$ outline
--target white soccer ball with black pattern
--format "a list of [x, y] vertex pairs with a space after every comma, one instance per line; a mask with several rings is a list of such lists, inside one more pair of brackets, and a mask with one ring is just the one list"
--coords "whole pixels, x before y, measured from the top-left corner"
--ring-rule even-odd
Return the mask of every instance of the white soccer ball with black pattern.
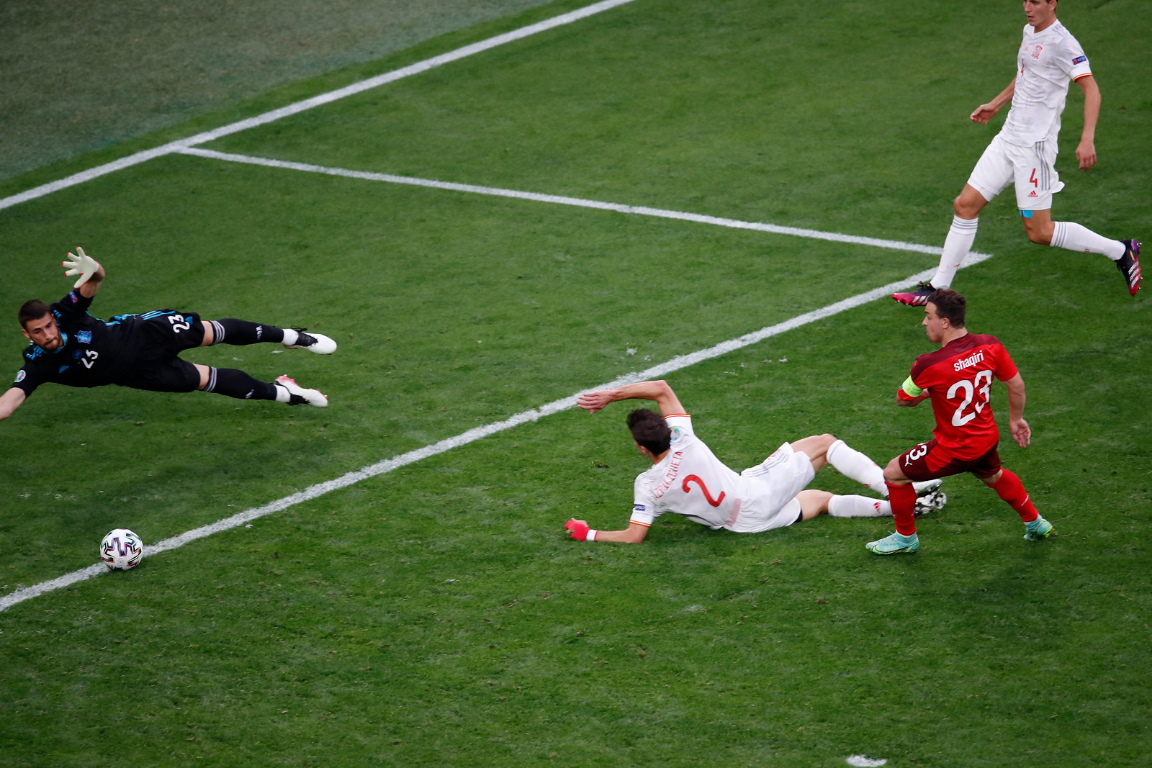
[[143, 543], [137, 534], [127, 529], [113, 529], [103, 539], [100, 546], [100, 558], [110, 570], [129, 570], [141, 563], [144, 553]]

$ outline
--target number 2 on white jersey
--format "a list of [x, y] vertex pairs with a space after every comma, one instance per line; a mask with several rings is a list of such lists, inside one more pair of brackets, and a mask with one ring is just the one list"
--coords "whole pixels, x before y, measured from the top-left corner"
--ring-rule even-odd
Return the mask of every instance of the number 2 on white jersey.
[[[951, 402], [962, 390], [964, 394], [964, 399], [956, 409], [951, 420], [953, 426], [958, 427], [964, 426], [978, 415], [989, 402], [993, 371], [987, 370], [982, 370], [971, 380], [961, 380], [954, 383], [947, 392], [947, 399]], [[972, 410], [968, 411], [970, 405]]]

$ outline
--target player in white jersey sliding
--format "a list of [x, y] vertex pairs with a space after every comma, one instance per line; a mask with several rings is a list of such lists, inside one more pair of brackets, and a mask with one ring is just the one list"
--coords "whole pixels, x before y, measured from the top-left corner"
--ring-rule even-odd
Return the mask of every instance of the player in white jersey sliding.
[[1094, 138], [1102, 98], [1081, 45], [1056, 18], [1057, 0], [1022, 0], [1027, 20], [1018, 56], [1016, 77], [1003, 92], [971, 113], [971, 120], [985, 125], [1009, 100], [1012, 104], [1003, 127], [984, 152], [959, 196], [954, 200], [954, 219], [946, 237], [937, 271], [928, 283], [921, 283], [912, 291], [892, 294], [895, 301], [912, 306], [923, 306], [936, 288], [948, 288], [975, 240], [980, 212], [988, 202], [1013, 183], [1025, 232], [1032, 243], [1107, 256], [1124, 276], [1130, 295], [1136, 296], [1142, 280], [1139, 241], [1108, 239], [1076, 223], [1051, 220], [1052, 195], [1064, 187], [1054, 167], [1060, 123], [1070, 81], [1075, 81], [1084, 93], [1084, 121], [1076, 156], [1081, 170], [1090, 170], [1097, 161]]
[[[827, 513], [835, 517], [875, 517], [892, 515], [888, 500], [857, 495], [835, 495], [824, 490], [806, 489], [819, 469], [829, 462], [845, 476], [867, 485], [879, 495], [887, 495], [883, 472], [873, 461], [828, 433], [783, 444], [765, 461], [738, 474], [723, 464], [693, 432], [692, 421], [670, 386], [664, 381], [645, 381], [617, 388], [586, 393], [578, 397], [578, 405], [592, 414], [617, 400], [643, 399], [656, 401], [661, 413], [645, 409], [631, 411], [627, 423], [638, 451], [654, 465], [635, 479], [634, 506], [627, 530], [593, 530], [586, 521], [571, 519], [564, 525], [574, 540], [633, 543], [643, 542], [655, 518], [667, 511], [710, 527], [738, 532], [758, 532], [786, 526]], [[938, 491], [939, 480], [917, 484], [917, 513], [942, 508], [947, 498]]]

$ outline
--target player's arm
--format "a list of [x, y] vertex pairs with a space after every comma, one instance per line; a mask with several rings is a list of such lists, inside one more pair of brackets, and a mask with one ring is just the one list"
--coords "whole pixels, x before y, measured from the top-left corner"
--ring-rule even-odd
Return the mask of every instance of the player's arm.
[[25, 400], [27, 396], [23, 389], [12, 387], [0, 396], [0, 420], [8, 418]]
[[573, 540], [588, 541], [639, 544], [646, 538], [649, 526], [632, 521], [627, 529], [608, 531], [590, 529], [586, 521], [571, 519], [564, 526]]
[[1083, 127], [1080, 142], [1076, 150], [1076, 155], [1081, 170], [1088, 170], [1094, 167], [1097, 158], [1094, 143], [1094, 137], [1102, 100], [1101, 93], [1094, 77], [1090, 75], [1084, 75], [1075, 81], [1080, 87], [1085, 97]]
[[630, 399], [642, 399], [656, 401], [662, 415], [685, 414], [684, 409], [671, 387], [663, 380], [638, 382], [614, 389], [590, 392], [580, 395], [576, 404], [590, 413], [594, 413], [602, 409], [611, 402]]
[[911, 376], [909, 376], [898, 390], [896, 396], [896, 405], [904, 407], [915, 407], [928, 398], [930, 394], [928, 388], [921, 388], [915, 384]]
[[105, 271], [101, 264], [86, 254], [82, 248], [78, 247], [75, 253], [68, 253], [68, 258], [60, 264], [66, 268], [65, 276], [78, 276], [73, 288], [79, 290], [80, 295], [86, 298], [93, 298], [99, 289], [106, 275]]
[[1013, 78], [1012, 82], [999, 94], [990, 102], [983, 104], [971, 113], [970, 118], [973, 122], [987, 124], [992, 117], [999, 112], [1003, 105], [1010, 102], [1014, 94], [1015, 78]]
[[1009, 423], [1010, 431], [1014, 439], [1020, 447], [1027, 447], [1030, 443], [1030, 428], [1024, 418], [1024, 411], [1026, 399], [1025, 383], [1018, 371], [1014, 376], [1004, 382], [1008, 390], [1009, 408]]

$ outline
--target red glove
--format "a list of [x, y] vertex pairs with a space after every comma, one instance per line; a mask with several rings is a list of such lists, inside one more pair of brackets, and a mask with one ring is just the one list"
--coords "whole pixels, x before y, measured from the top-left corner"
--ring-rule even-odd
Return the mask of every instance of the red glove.
[[566, 522], [564, 527], [569, 531], [572, 539], [580, 541], [589, 540], [589, 533], [593, 534], [591, 540], [594, 540], [595, 531], [591, 530], [585, 522], [572, 519]]

